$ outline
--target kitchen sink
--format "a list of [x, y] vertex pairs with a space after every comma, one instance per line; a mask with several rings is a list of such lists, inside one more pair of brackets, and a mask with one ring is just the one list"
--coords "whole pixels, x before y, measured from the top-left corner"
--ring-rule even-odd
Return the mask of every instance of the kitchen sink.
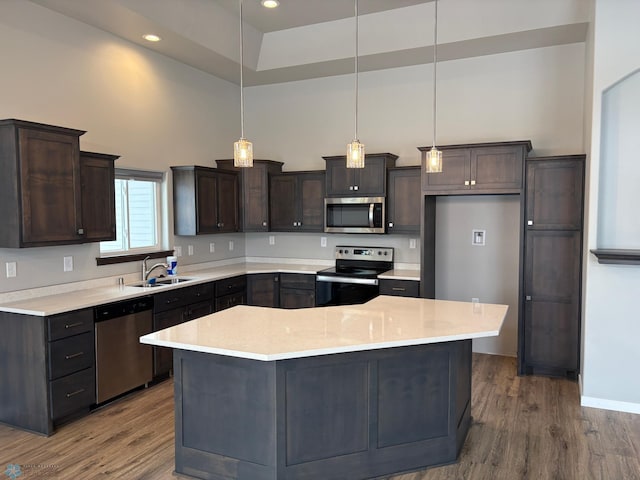
[[153, 278], [147, 281], [143, 282], [138, 282], [127, 285], [133, 287], [148, 288], [167, 286], [177, 284], [194, 280], [194, 278], [182, 277], [177, 277], [175, 278]]

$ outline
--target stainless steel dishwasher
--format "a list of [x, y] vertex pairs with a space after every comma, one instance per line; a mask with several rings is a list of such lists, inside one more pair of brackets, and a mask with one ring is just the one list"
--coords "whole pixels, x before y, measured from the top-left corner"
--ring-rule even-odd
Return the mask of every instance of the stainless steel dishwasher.
[[152, 313], [153, 301], [152, 297], [145, 297], [96, 307], [95, 312], [96, 393], [97, 404], [102, 403], [140, 386], [145, 385], [152, 380], [152, 347], [139, 343], [139, 337], [152, 331]]

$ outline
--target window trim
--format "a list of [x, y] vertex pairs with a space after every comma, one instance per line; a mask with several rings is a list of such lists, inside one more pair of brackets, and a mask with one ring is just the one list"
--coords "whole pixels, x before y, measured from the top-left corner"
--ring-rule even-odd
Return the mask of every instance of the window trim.
[[[128, 252], [120, 252], [112, 254], [108, 252], [105, 252], [95, 259], [98, 266], [138, 261], [142, 260], [148, 256], [151, 258], [162, 258], [174, 254], [174, 250], [142, 250], [139, 249]], [[158, 193], [162, 192], [162, 187], [165, 177], [165, 172], [123, 168], [115, 168], [115, 179], [126, 180], [135, 180], [155, 182], [158, 186]], [[162, 233], [164, 226], [164, 219], [162, 213], [163, 200], [160, 195], [157, 199], [156, 220], [158, 228], [158, 233], [159, 245], [162, 246]]]

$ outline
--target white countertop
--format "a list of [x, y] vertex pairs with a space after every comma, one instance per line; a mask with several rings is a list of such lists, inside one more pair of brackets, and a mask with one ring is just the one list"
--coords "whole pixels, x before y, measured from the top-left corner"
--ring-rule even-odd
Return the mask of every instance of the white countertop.
[[420, 270], [414, 269], [393, 269], [378, 275], [379, 279], [403, 280], [420, 281]]
[[401, 297], [380, 296], [362, 305], [323, 307], [289, 310], [241, 305], [141, 337], [142, 343], [186, 350], [267, 361], [394, 347], [443, 342], [499, 335], [508, 309], [506, 305], [482, 304]]
[[111, 286], [104, 286], [73, 291], [51, 295], [30, 298], [22, 300], [0, 304], [0, 311], [27, 315], [44, 316], [52, 315], [138, 297], [155, 294], [171, 289], [180, 288], [245, 274], [264, 273], [291, 273], [314, 274], [328, 266], [319, 265], [267, 263], [238, 263], [236, 264], [189, 272], [178, 276], [193, 280], [172, 285], [165, 285], [157, 287]]

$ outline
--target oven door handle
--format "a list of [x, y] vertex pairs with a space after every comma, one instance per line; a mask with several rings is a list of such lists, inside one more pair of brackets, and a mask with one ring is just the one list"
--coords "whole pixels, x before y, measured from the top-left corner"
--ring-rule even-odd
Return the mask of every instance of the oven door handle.
[[319, 282], [340, 283], [345, 283], [367, 285], [378, 285], [378, 279], [366, 278], [343, 277], [335, 276], [331, 276], [317, 275], [315, 280]]
[[374, 208], [375, 204], [373, 202], [369, 204], [369, 210], [368, 214], [369, 226], [370, 228], [374, 228]]

